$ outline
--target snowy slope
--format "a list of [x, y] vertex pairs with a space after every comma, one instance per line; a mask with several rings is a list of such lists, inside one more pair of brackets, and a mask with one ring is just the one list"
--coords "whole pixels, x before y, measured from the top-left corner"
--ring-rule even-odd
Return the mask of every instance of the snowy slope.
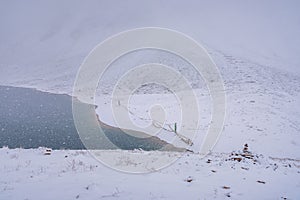
[[299, 74], [299, 70], [300, 34], [300, 15], [298, 11], [299, 1], [293, 1], [286, 2], [280, 1], [249, 1], [245, 2], [233, 1], [226, 1], [225, 5], [223, 1], [186, 1], [182, 2], [160, 1], [143, 2], [136, 0], [132, 0], [124, 2], [106, 1], [90, 1], [83, 3], [77, 0], [53, 1], [42, 2], [35, 0], [23, 2], [13, 1], [0, 1], [0, 12], [0, 84], [6, 84], [31, 87], [70, 94], [74, 78], [77, 70], [84, 58], [94, 46], [113, 34], [133, 28], [151, 26], [170, 28], [187, 34], [210, 49], [214, 48], [225, 53], [261, 64], [277, 68]]
[[[0, 151], [0, 171], [1, 175], [0, 188], [0, 199], [28, 199], [32, 200], [45, 199], [85, 199], [89, 200], [98, 199], [250, 199], [298, 199], [300, 194], [299, 170], [300, 160], [266, 157], [253, 153], [254, 159], [242, 158], [240, 149], [233, 154], [213, 154], [202, 160], [197, 154], [187, 154], [169, 167], [157, 172], [140, 175], [135, 175], [118, 172], [104, 166], [95, 160], [85, 151], [73, 151], [69, 150], [55, 151], [50, 155], [43, 155], [45, 149], [24, 150], [20, 149], [10, 150], [3, 147]], [[112, 156], [116, 151], [102, 152]], [[135, 165], [121, 161], [120, 165]], [[151, 152], [151, 154], [158, 154], [163, 152]], [[135, 152], [140, 155], [146, 152]], [[124, 152], [124, 159], [127, 153]], [[241, 158], [240, 163], [237, 158]]]
[[[251, 143], [251, 146], [264, 155], [281, 156], [295, 158], [299, 158], [300, 146], [298, 142], [299, 138], [300, 122], [300, 111], [298, 106], [300, 103], [300, 81], [299, 76], [276, 69], [240, 59], [223, 53], [219, 51], [211, 51], [211, 55], [215, 58], [216, 63], [219, 68], [223, 78], [226, 91], [227, 101], [224, 129], [214, 151], [221, 152], [230, 152], [233, 148], [237, 148], [244, 143]], [[152, 86], [142, 88], [139, 92], [132, 96], [129, 108], [131, 118], [138, 126], [144, 126], [151, 123], [149, 113], [152, 105], [159, 104], [164, 107], [167, 117], [166, 123], [172, 125], [180, 120], [179, 110], [180, 112], [180, 106], [174, 97], [166, 91], [151, 85]], [[210, 123], [212, 107], [209, 92], [205, 86], [202, 79], [193, 72], [189, 66], [184, 64], [170, 56], [162, 56], [162, 58], [142, 54], [132, 59], [129, 55], [129, 60], [135, 60], [137, 64], [140, 64], [154, 61], [171, 66], [180, 71], [184, 76], [188, 77], [195, 86], [195, 91], [197, 95], [201, 115], [200, 126], [198, 137], [194, 140], [195, 146], [190, 149], [197, 152]], [[119, 77], [116, 73], [112, 76], [113, 71], [120, 67], [118, 63], [112, 65], [106, 77], [113, 77], [103, 82], [99, 88], [96, 100], [98, 107], [96, 111], [100, 117], [101, 120], [111, 125], [115, 125], [113, 115], [111, 109], [111, 99], [110, 94]], [[125, 58], [121, 65], [125, 72], [129, 68]], [[159, 136], [164, 139], [168, 140], [166, 132], [162, 132]], [[142, 61], [138, 61], [140, 57], [143, 57]], [[166, 94], [160, 95], [165, 92]]]
[[[223, 131], [219, 140], [212, 153], [203, 160], [196, 154], [188, 154], [171, 166], [155, 173], [140, 175], [131, 175], [117, 172], [106, 167], [91, 158], [87, 152], [77, 151], [54, 151], [51, 156], [43, 156], [43, 149], [23, 150], [0, 149], [0, 199], [40, 199], [42, 194], [47, 199], [63, 198], [68, 199], [142, 199], [186, 199], [223, 199], [227, 197], [234, 199], [299, 199], [300, 108], [300, 38], [300, 24], [299, 1], [225, 1], [184, 1], [140, 1], [136, 0], [124, 1], [89, 1], [69, 0], [39, 1], [35, 0], [21, 1], [0, 1], [0, 85], [7, 85], [36, 88], [45, 91], [71, 94], [73, 84], [78, 68], [85, 57], [93, 47], [111, 35], [128, 29], [149, 26], [156, 26], [174, 29], [185, 33], [204, 45], [216, 63], [223, 78], [227, 97], [226, 117]], [[114, 125], [113, 117], [110, 111], [110, 99], [108, 95], [118, 79], [130, 66], [155, 61], [172, 66], [190, 80], [197, 92], [200, 108], [205, 113], [201, 122], [201, 134], [194, 140], [196, 151], [210, 122], [210, 97], [202, 79], [193, 72], [190, 67], [172, 56], [156, 52], [142, 51], [124, 58], [115, 63], [107, 73], [97, 92], [97, 112], [103, 122]], [[132, 100], [131, 105], [132, 120], [139, 124], [146, 125], [150, 105], [156, 102], [169, 102], [166, 106], [168, 124], [173, 124], [179, 120], [175, 114], [178, 110], [178, 105], [172, 96], [160, 88], [149, 86], [139, 91]], [[232, 160], [231, 151], [240, 150], [246, 142], [259, 161], [254, 164], [252, 159]], [[162, 133], [161, 138], [168, 140]], [[207, 164], [207, 159], [213, 160]]]

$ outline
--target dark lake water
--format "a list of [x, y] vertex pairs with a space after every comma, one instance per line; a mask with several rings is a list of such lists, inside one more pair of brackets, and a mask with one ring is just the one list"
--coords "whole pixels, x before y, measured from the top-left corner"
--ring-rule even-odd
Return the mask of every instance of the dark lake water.
[[[28, 148], [47, 147], [55, 149], [85, 149], [84, 143], [95, 149], [124, 149], [128, 150], [140, 148], [144, 150], [181, 150], [177, 149], [156, 137], [139, 138], [127, 134], [117, 128], [109, 126], [101, 122], [97, 124], [103, 128], [103, 133], [91, 128], [86, 134], [94, 135], [98, 138], [97, 142], [91, 137], [80, 138], [75, 127], [72, 112], [72, 97], [67, 95], [46, 93], [31, 89], [4, 86], [0, 86], [0, 147], [7, 146], [10, 148]], [[94, 109], [94, 106], [75, 101], [83, 108]], [[106, 143], [108, 138], [111, 143]], [[85, 123], [87, 127], [90, 125]]]

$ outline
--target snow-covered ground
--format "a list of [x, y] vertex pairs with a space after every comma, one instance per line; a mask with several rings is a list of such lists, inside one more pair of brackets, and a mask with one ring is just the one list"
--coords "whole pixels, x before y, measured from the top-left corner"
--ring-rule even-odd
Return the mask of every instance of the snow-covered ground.
[[293, 0], [288, 2], [267, 0], [262, 2], [258, 1], [237, 2], [232, 0], [224, 2], [220, 0], [208, 1], [157, 1], [144, 2], [137, 0], [133, 0], [118, 2], [91, 0], [83, 4], [80, 0], [67, 0], [63, 1], [57, 0], [41, 2], [34, 0], [23, 2], [13, 1], [1, 1], [0, 12], [0, 23], [1, 27], [0, 36], [0, 84], [5, 84], [39, 88], [45, 90], [63, 93], [71, 93], [75, 75], [82, 61], [95, 46], [111, 35], [133, 28], [154, 26], [168, 28], [183, 32], [203, 44], [210, 50], [215, 49], [227, 54], [267, 66], [299, 74], [300, 29], [299, 24], [299, 1]]
[[[121, 173], [105, 166], [96, 161], [87, 151], [71, 150], [54, 151], [49, 155], [44, 155], [46, 149], [16, 149], [12, 150], [4, 148], [0, 149], [0, 171], [1, 175], [0, 188], [0, 199], [78, 199], [85, 199], [89, 200], [98, 199], [250, 199], [299, 199], [300, 184], [299, 182], [300, 160], [272, 157], [266, 157], [260, 154], [248, 153], [246, 158], [242, 148], [229, 154], [225, 153], [214, 153], [201, 160], [197, 154], [187, 153], [179, 160], [169, 167], [159, 171], [140, 175]], [[116, 160], [120, 166], [135, 166], [135, 163], [126, 162], [127, 151], [123, 151], [122, 158]], [[113, 155], [120, 152], [112, 151], [103, 151], [99, 153]], [[150, 152], [150, 156], [164, 152]], [[143, 154], [146, 152], [135, 151], [136, 154]]]
[[[299, 158], [300, 146], [298, 142], [299, 138], [300, 124], [300, 110], [298, 106], [300, 103], [300, 81], [299, 76], [255, 63], [243, 60], [233, 56], [227, 55], [218, 51], [210, 51], [211, 55], [215, 58], [216, 63], [219, 68], [223, 78], [226, 92], [226, 114], [224, 128], [221, 137], [214, 150], [218, 152], [228, 152], [246, 142], [259, 152], [266, 155], [295, 158]], [[129, 104], [130, 115], [132, 120], [137, 124], [141, 126], [150, 123], [149, 113], [152, 105], [156, 104], [160, 104], [164, 107], [166, 114], [167, 124], [173, 124], [179, 121], [177, 112], [180, 108], [175, 98], [172, 94], [155, 94], [159, 89], [152, 86], [143, 88], [137, 93], [133, 95]], [[199, 132], [194, 141], [195, 144], [192, 150], [199, 151], [199, 146], [210, 124], [212, 107], [208, 89], [202, 86], [203, 81], [193, 77], [193, 72], [185, 70], [185, 76], [194, 78], [197, 82], [195, 92], [198, 98], [198, 104], [201, 115], [200, 121]], [[112, 90], [114, 84], [110, 85], [105, 83], [99, 88], [102, 92], [96, 100], [98, 107], [96, 111], [99, 115], [101, 120], [108, 124], [115, 125], [113, 115], [111, 111], [111, 97], [105, 93]], [[166, 132], [163, 132], [159, 136], [164, 139]], [[157, 62], [170, 62], [162, 59]]]
[[[44, 149], [0, 149], [0, 199], [138, 199], [273, 199], [299, 199], [300, 195], [300, 142], [300, 38], [300, 26], [299, 1], [225, 1], [184, 1], [180, 2], [162, 1], [100, 1], [89, 1], [83, 5], [81, 1], [45, 1], [41, 2], [33, 0], [19, 2], [13, 1], [0, 1], [0, 85], [6, 85], [35, 88], [42, 91], [71, 94], [77, 71], [84, 58], [94, 46], [113, 34], [132, 28], [151, 26], [156, 26], [174, 29], [185, 33], [204, 45], [220, 70], [226, 91], [226, 115], [223, 132], [211, 154], [203, 159], [196, 153], [188, 153], [167, 168], [147, 174], [137, 175], [122, 173], [109, 168], [96, 161], [87, 151], [56, 150], [49, 155], [44, 155]], [[112, 65], [100, 84], [96, 95], [97, 112], [103, 122], [115, 126], [110, 107], [110, 93], [119, 77], [133, 66], [149, 62], [157, 62], [171, 66], [191, 81], [197, 95], [199, 107], [202, 113], [199, 134], [194, 140], [194, 145], [191, 149], [197, 152], [199, 146], [209, 125], [211, 109], [209, 93], [202, 79], [185, 63], [171, 55], [160, 52], [153, 52], [145, 50], [119, 59]], [[168, 124], [178, 123], [178, 104], [173, 96], [166, 90], [150, 85], [139, 90], [131, 99], [129, 108], [131, 120], [140, 125], [150, 123], [148, 114], [152, 104], [159, 103], [164, 105]], [[124, 154], [118, 165], [131, 165], [125, 160], [128, 153], [147, 154], [141, 151], [102, 151], [109, 156]], [[244, 158], [243, 146], [247, 143], [252, 153], [249, 158]], [[168, 142], [171, 138], [163, 133], [158, 136]], [[148, 152], [148, 154], [158, 155], [165, 152]]]

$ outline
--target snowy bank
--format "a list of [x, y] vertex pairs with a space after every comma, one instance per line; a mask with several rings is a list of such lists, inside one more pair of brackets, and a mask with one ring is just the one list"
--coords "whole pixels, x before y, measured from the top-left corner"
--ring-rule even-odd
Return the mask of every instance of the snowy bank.
[[[105, 166], [93, 158], [87, 151], [79, 150], [54, 150], [49, 155], [45, 155], [45, 149], [13, 149], [1, 148], [0, 153], [0, 199], [27, 199], [31, 200], [46, 199], [86, 199], [90, 200], [97, 199], [297, 199], [300, 195], [300, 160], [284, 158], [273, 158], [249, 152], [242, 150], [227, 154], [223, 153], [214, 153], [201, 160], [198, 154], [186, 153], [172, 165], [161, 170], [144, 174], [128, 174], [117, 171]], [[125, 158], [128, 153], [144, 154], [149, 152], [137, 151], [122, 151]], [[134, 165], [134, 163], [122, 161], [118, 165]], [[117, 150], [108, 152], [112, 155], [121, 152]], [[150, 152], [152, 154], [162, 154], [166, 152]]]

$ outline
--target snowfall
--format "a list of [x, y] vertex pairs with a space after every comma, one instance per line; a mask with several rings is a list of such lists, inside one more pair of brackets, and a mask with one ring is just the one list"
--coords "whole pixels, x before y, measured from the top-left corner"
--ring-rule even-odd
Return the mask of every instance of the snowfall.
[[[224, 84], [226, 96], [226, 113], [223, 129], [217, 143], [209, 154], [204, 157], [199, 154], [199, 147], [210, 124], [212, 107], [209, 91], [201, 77], [194, 72], [190, 66], [174, 55], [160, 51], [146, 50], [133, 53], [121, 58], [112, 64], [99, 84], [95, 100], [97, 107], [96, 111], [101, 121], [112, 126], [116, 126], [110, 105], [111, 99], [111, 92], [120, 77], [133, 66], [155, 62], [171, 66], [192, 82], [197, 98], [197, 102], [202, 114], [198, 135], [193, 140], [194, 145], [186, 152], [144, 151], [140, 149], [132, 150], [98, 150], [94, 152], [86, 150], [53, 150], [43, 147], [36, 149], [10, 149], [6, 147], [0, 148], [0, 200], [15, 199], [168, 199], [300, 199], [300, 193], [300, 57], [300, 18], [298, 1], [206, 1], [122, 1], [81, 1], [77, 0], [29, 1], [12, 1], [0, 1], [0, 85], [31, 88], [50, 93], [71, 95], [77, 72], [84, 59], [95, 46], [110, 36], [129, 29], [144, 27], [161, 27], [176, 30], [188, 35], [204, 46], [220, 71]], [[159, 104], [164, 107], [166, 116], [166, 126], [180, 121], [178, 114], [180, 107], [175, 97], [163, 88], [151, 84], [140, 89], [132, 96], [129, 107], [131, 120], [139, 126], [146, 126], [150, 120], [148, 113], [152, 105]], [[158, 169], [153, 165], [159, 157], [170, 158], [168, 164]], [[110, 160], [110, 164], [104, 163], [95, 158], [94, 153]], [[171, 142], [165, 131], [157, 135], [163, 140]], [[127, 173], [127, 168], [142, 173]], [[132, 160], [132, 156], [139, 159]]]

